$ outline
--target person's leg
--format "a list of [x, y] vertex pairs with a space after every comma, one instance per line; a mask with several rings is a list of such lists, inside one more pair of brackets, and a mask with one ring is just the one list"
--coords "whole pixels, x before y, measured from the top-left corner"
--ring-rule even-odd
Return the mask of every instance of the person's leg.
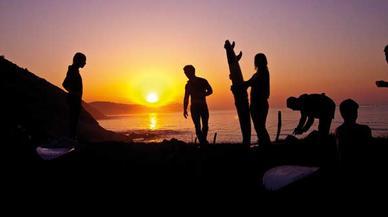
[[319, 124], [318, 128], [319, 132], [319, 137], [320, 135], [321, 139], [325, 139], [329, 136], [331, 123], [332, 121], [331, 117], [321, 117], [319, 120]]
[[75, 112], [74, 116], [75, 122], [75, 128], [74, 126], [75, 131], [76, 135], [75, 133], [76, 137], [75, 137], [77, 140], [77, 135], [79, 122], [80, 112], [81, 112], [82, 104], [81, 106], [82, 101], [81, 99], [77, 99], [75, 106]]
[[70, 136], [72, 139], [76, 139], [77, 137], [77, 130], [79, 119], [81, 107], [81, 99], [78, 98], [73, 96], [69, 96], [68, 100], [70, 112]]
[[321, 169], [322, 173], [326, 173], [332, 171], [333, 171], [333, 167], [335, 160], [336, 151], [335, 149], [335, 145], [333, 146], [330, 141], [329, 136], [332, 119], [331, 117], [323, 117], [319, 119], [319, 124], [318, 128], [319, 132], [319, 139], [318, 143], [320, 151], [320, 159]]
[[207, 144], [207, 138], [208, 132], [209, 126], [208, 128], [209, 113], [207, 105], [205, 105], [202, 110], [201, 114], [202, 122], [202, 132], [204, 139], [204, 140]]
[[268, 102], [266, 101], [264, 102], [258, 106], [258, 116], [257, 121], [258, 133], [260, 140], [261, 141], [259, 141], [261, 145], [270, 145], [271, 143], [270, 137], [266, 128], [266, 121], [268, 113], [269, 107]]
[[203, 143], [203, 137], [201, 129], [200, 116], [200, 112], [198, 108], [191, 106], [191, 115], [193, 122], [195, 126], [195, 129], [197, 137], [200, 143]]
[[257, 135], [259, 144], [264, 146], [267, 145], [271, 144], [270, 137], [266, 129], [266, 122], [268, 111], [268, 103], [263, 102], [265, 103], [259, 104], [251, 104], [251, 115], [253, 122]]
[[76, 126], [75, 115], [75, 105], [74, 100], [72, 96], [68, 95], [67, 98], [67, 102], [69, 109], [69, 137], [73, 139], [75, 139], [76, 135], [76, 129], [75, 131]]
[[253, 123], [257, 136], [258, 140], [260, 139], [259, 134], [258, 118], [258, 114], [257, 107], [251, 103], [250, 106], [250, 112]]
[[269, 145], [271, 144], [271, 140], [268, 132], [266, 128], [266, 122], [269, 109], [269, 106], [267, 101], [266, 100], [264, 107], [263, 105], [263, 110], [262, 115], [260, 119], [260, 124], [262, 135], [261, 135], [264, 140], [263, 141], [265, 145]]

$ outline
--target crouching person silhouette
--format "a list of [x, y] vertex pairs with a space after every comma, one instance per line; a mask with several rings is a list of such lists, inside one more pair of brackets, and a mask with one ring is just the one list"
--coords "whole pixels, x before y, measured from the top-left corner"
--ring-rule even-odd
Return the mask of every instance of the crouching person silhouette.
[[[195, 76], [195, 68], [191, 65], [186, 65], [183, 69], [185, 74], [189, 80], [188, 81], [185, 87], [184, 104], [184, 117], [187, 118], [188, 114], [187, 110], [189, 102], [189, 97], [191, 97], [191, 103], [190, 110], [192, 119], [195, 126], [196, 134], [199, 141], [201, 145], [208, 144], [207, 140], [208, 128], [209, 113], [208, 108], [206, 101], [206, 97], [212, 94], [213, 91], [210, 85], [206, 79]], [[202, 129], [201, 126], [201, 119], [202, 121]]]
[[318, 128], [320, 140], [326, 140], [329, 134], [330, 130], [331, 123], [334, 118], [336, 105], [333, 100], [328, 97], [324, 94], [304, 94], [297, 98], [293, 97], [289, 97], [287, 100], [287, 107], [291, 109], [296, 111], [300, 111], [301, 117], [299, 123], [295, 129], [294, 132], [295, 135], [299, 135], [304, 133], [308, 131], [314, 122], [315, 118], [319, 119], [319, 124]]
[[80, 74], [79, 69], [84, 67], [86, 64], [86, 56], [79, 52], [74, 55], [73, 60], [73, 64], [69, 66], [66, 77], [62, 85], [68, 93], [67, 96], [67, 102], [69, 107], [70, 113], [69, 127], [70, 133], [70, 137], [75, 140], [77, 140], [77, 129], [79, 118], [80, 113], [82, 105], [81, 106], [83, 90], [82, 78]]

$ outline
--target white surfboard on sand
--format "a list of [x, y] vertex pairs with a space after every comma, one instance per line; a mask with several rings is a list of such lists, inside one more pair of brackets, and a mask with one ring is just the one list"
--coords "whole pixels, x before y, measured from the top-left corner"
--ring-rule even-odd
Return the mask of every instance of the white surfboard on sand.
[[281, 166], [278, 166], [270, 169], [266, 172], [265, 173], [263, 177], [263, 184], [266, 190], [271, 191], [275, 191], [279, 190], [288, 185], [306, 177], [310, 176], [319, 170], [319, 167], [295, 166], [297, 165], [285, 165]]
[[37, 154], [44, 160], [52, 160], [75, 150], [75, 148], [74, 147], [78, 145], [76, 141], [65, 137], [60, 138], [55, 140], [52, 140], [47, 144], [37, 147], [36, 150]]
[[73, 147], [55, 148], [49, 148], [41, 147], [37, 147], [36, 152], [37, 150], [38, 155], [44, 160], [52, 160], [66, 154], [75, 150]]

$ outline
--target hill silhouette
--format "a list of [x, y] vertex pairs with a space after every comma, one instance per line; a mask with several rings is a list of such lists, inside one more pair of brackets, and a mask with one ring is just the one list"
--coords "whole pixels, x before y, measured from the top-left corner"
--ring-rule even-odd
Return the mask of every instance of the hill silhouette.
[[[2, 114], [5, 119], [4, 125], [9, 132], [19, 129], [24, 129], [35, 143], [43, 143], [50, 139], [56, 139], [67, 135], [69, 109], [66, 103], [66, 94], [62, 89], [39, 77], [27, 70], [20, 67], [1, 56], [0, 59], [0, 71], [2, 78], [0, 82], [0, 91], [2, 95]], [[104, 118], [105, 116], [84, 102], [80, 116], [79, 131], [79, 140], [82, 142], [120, 141], [129, 140], [125, 136], [106, 130], [100, 126], [95, 119], [85, 108], [89, 108], [97, 118]]]

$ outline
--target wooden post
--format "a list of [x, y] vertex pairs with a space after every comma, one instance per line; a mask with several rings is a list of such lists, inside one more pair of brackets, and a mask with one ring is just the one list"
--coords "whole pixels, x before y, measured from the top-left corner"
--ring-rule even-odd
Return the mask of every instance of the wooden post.
[[242, 87], [238, 88], [244, 81], [239, 62], [242, 56], [242, 51], [237, 56], [234, 51], [235, 43], [234, 41], [231, 45], [230, 40], [226, 40], [224, 46], [226, 53], [230, 72], [229, 76], [232, 82], [232, 86], [237, 87], [231, 90], [234, 96], [235, 106], [238, 114], [241, 131], [242, 132], [243, 142], [244, 145], [250, 145], [251, 141], [251, 126], [249, 105], [248, 98], [247, 90]]
[[214, 136], [213, 140], [213, 144], [216, 144], [217, 133], [215, 133]]
[[278, 122], [277, 129], [276, 140], [274, 141], [278, 142], [279, 141], [279, 137], [281, 132], [282, 124], [282, 118], [281, 111], [278, 111]]

